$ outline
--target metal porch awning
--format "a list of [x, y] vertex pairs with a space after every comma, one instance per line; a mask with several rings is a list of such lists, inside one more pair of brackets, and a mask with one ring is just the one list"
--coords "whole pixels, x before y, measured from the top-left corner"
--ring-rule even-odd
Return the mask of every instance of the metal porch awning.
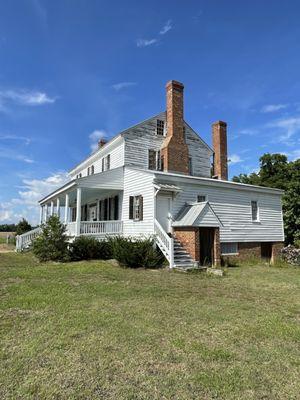
[[186, 204], [183, 208], [179, 213], [176, 219], [173, 221], [172, 226], [175, 227], [220, 227], [223, 225], [222, 223], [208, 202], [202, 202], [200, 203], [196, 203]]

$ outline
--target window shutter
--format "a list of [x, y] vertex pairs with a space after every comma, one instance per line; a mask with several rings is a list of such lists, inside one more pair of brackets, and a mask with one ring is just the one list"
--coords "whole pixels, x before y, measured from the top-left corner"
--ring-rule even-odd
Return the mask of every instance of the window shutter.
[[134, 202], [134, 198], [135, 197], [131, 196], [129, 198], [129, 219], [133, 219], [133, 210]]
[[139, 219], [140, 221], [143, 220], [143, 196], [139, 196]]
[[111, 169], [110, 168], [110, 153], [107, 157], [107, 170]]
[[105, 166], [104, 161], [105, 161], [103, 157], [102, 159], [102, 172], [104, 172], [104, 164]]
[[119, 198], [120, 197], [116, 196], [114, 198], [114, 219], [117, 220], [119, 219]]
[[149, 149], [148, 154], [148, 168], [151, 170], [155, 170], [156, 168], [156, 151], [151, 149]]

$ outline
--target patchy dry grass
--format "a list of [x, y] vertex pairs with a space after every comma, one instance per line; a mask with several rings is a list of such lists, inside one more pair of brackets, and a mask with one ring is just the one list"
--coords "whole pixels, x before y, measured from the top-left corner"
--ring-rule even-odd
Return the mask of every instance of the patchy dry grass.
[[37, 264], [30, 254], [13, 254], [0, 254], [0, 398], [7, 399], [245, 399], [299, 399], [300, 387], [300, 315], [300, 270], [296, 268], [272, 268], [265, 266], [246, 266], [230, 269], [224, 278], [209, 277], [204, 274], [187, 274], [171, 273], [166, 270], [126, 270], [104, 262], [88, 262], [61, 264]]

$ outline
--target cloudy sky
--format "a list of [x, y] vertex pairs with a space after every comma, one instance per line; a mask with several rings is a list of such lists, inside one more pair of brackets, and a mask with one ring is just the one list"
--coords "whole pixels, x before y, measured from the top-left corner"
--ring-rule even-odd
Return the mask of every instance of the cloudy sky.
[[185, 2], [177, 0], [152, 1], [56, 0], [1, 0], [0, 13], [0, 223], [13, 222], [24, 216], [34, 223], [37, 219], [37, 200], [64, 182], [69, 169], [90, 153], [99, 137], [111, 137], [120, 131], [165, 109], [165, 83], [172, 78], [185, 83], [185, 118], [204, 140], [211, 144], [211, 123], [219, 118], [228, 122], [230, 175], [257, 170], [259, 157], [265, 152], [284, 152], [291, 160], [300, 157], [300, 47], [299, 1], [250, 1], [190, 0]]

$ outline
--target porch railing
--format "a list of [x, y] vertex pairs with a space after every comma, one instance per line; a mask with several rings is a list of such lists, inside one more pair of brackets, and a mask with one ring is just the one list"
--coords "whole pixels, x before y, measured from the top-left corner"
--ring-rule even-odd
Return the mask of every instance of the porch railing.
[[76, 222], [69, 222], [66, 224], [67, 232], [68, 236], [75, 236], [76, 234]]
[[122, 221], [82, 221], [80, 227], [80, 234], [83, 235], [114, 235], [121, 234], [123, 231], [123, 225]]
[[16, 238], [16, 251], [21, 251], [29, 247], [34, 239], [41, 233], [41, 229], [42, 228], [38, 227], [34, 229], [21, 235], [17, 235]]
[[162, 226], [159, 223], [155, 218], [154, 225], [154, 230], [156, 241], [159, 247], [167, 259], [169, 263], [171, 269], [174, 265], [174, 242], [173, 238], [169, 236]]

